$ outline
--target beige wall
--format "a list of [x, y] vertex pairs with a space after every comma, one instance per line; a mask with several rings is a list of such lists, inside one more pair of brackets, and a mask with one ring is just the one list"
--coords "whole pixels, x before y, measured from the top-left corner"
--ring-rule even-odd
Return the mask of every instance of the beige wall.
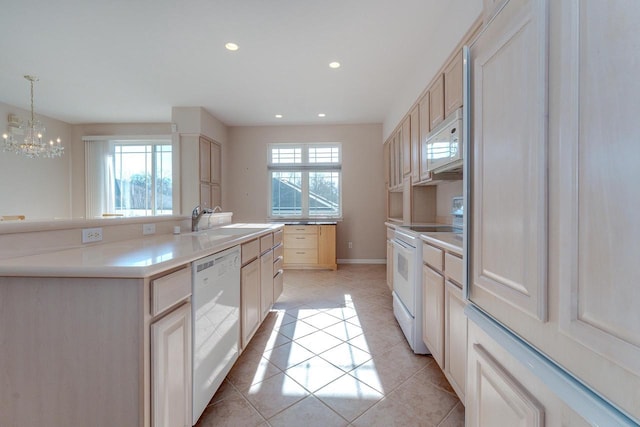
[[[234, 212], [234, 222], [265, 221], [268, 215], [267, 143], [305, 142], [341, 142], [343, 151], [342, 182], [343, 221], [337, 225], [337, 258], [352, 260], [382, 260], [386, 259], [385, 232], [385, 201], [382, 150], [382, 127], [379, 123], [358, 125], [285, 126], [229, 127], [228, 157], [231, 164], [224, 185], [228, 209]], [[353, 242], [353, 249], [348, 249], [348, 241]]]
[[[48, 117], [37, 115], [36, 119], [41, 121], [46, 129], [46, 137], [53, 138], [60, 137], [65, 150], [62, 157], [53, 159], [33, 159], [0, 150], [0, 215], [24, 215], [30, 219], [70, 218], [72, 209], [71, 182], [71, 165], [73, 154], [71, 140], [71, 125]], [[7, 119], [9, 114], [16, 114], [25, 121], [29, 119], [31, 112], [0, 102], [0, 134], [4, 133]]]
[[444, 182], [438, 184], [437, 189], [437, 221], [439, 222], [452, 223], [452, 218], [451, 214], [452, 198], [464, 195], [463, 194], [463, 180]]

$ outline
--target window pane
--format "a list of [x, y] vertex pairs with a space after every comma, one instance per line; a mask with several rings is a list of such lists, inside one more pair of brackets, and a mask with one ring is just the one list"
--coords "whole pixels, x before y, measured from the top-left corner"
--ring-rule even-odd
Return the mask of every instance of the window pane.
[[156, 145], [156, 160], [155, 169], [156, 173], [155, 184], [155, 215], [172, 214], [172, 145]]
[[136, 216], [166, 214], [172, 214], [172, 145], [164, 145], [146, 144], [142, 145], [126, 144], [118, 144], [114, 146], [113, 171], [114, 193], [115, 197], [114, 212], [129, 216]]
[[271, 148], [271, 164], [298, 164], [302, 162], [302, 149], [299, 147], [293, 147], [289, 148], [284, 147], [280, 147], [276, 148]]
[[336, 146], [329, 147], [309, 147], [309, 163], [340, 163], [339, 152], [339, 148]]
[[114, 162], [115, 182], [115, 212], [128, 216], [151, 215], [151, 162], [152, 158], [150, 145], [116, 145], [115, 150]]
[[309, 172], [309, 216], [335, 216], [340, 214], [340, 172], [334, 171], [329, 171], [325, 172]]
[[302, 212], [301, 194], [302, 188], [302, 173], [299, 171], [272, 171], [271, 176], [272, 194], [271, 215], [276, 216], [285, 216], [289, 217], [296, 216], [301, 216]]

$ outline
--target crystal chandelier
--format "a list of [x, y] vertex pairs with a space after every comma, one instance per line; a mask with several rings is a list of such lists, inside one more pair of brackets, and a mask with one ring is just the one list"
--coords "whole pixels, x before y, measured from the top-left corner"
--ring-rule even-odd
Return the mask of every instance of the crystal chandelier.
[[8, 122], [8, 131], [2, 135], [4, 142], [4, 151], [20, 154], [30, 158], [41, 157], [49, 158], [60, 157], [63, 153], [65, 147], [62, 147], [60, 138], [47, 142], [43, 140], [45, 129], [40, 121], [35, 120], [34, 109], [34, 92], [33, 87], [34, 81], [38, 81], [37, 76], [25, 75], [24, 78], [30, 81], [31, 95], [31, 117], [26, 125], [19, 117], [13, 115], [9, 115]]

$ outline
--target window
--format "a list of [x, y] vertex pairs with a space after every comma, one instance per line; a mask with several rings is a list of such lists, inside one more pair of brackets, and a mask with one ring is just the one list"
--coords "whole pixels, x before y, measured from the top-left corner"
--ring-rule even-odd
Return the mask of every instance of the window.
[[287, 218], [336, 217], [341, 217], [341, 144], [269, 144], [269, 153], [268, 164], [270, 189], [269, 208], [270, 216]]
[[173, 213], [172, 147], [171, 142], [166, 140], [149, 141], [103, 140], [92, 141], [86, 140], [87, 178], [87, 218], [98, 217], [109, 215], [130, 216], [165, 215]]

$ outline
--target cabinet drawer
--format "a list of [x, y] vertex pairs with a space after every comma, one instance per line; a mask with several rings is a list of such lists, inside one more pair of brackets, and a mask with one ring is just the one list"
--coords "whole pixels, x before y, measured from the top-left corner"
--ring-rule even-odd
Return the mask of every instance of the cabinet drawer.
[[443, 250], [432, 246], [425, 243], [423, 243], [423, 262], [440, 271], [440, 273], [443, 269]]
[[259, 255], [260, 249], [260, 243], [258, 239], [256, 239], [249, 242], [245, 243], [241, 245], [241, 261], [242, 265], [243, 265], [255, 258]]
[[273, 247], [273, 233], [270, 233], [261, 237], [260, 238], [260, 253], [263, 253], [267, 251]]
[[463, 266], [462, 259], [456, 256], [449, 253], [446, 253], [444, 257], [445, 267], [445, 272], [449, 279], [455, 282], [459, 285], [462, 285], [462, 274]]
[[318, 240], [317, 235], [299, 234], [285, 234], [284, 239], [284, 244], [285, 248], [291, 248], [312, 249], [317, 248]]
[[276, 246], [282, 243], [283, 237], [283, 232], [282, 230], [278, 230], [273, 233], [273, 246]]
[[278, 258], [279, 257], [283, 257], [284, 251], [284, 245], [280, 244], [274, 247], [274, 260]]
[[274, 274], [276, 274], [283, 269], [283, 258], [281, 257], [278, 258], [274, 258], [274, 264], [273, 268]]
[[295, 226], [291, 225], [293, 226], [285, 226], [284, 230], [285, 238], [286, 240], [286, 235], [291, 234], [317, 234], [317, 226], [315, 225], [305, 225]]
[[166, 275], [152, 280], [151, 283], [151, 315], [156, 316], [172, 306], [190, 296], [192, 291], [191, 282], [191, 269], [189, 264], [183, 268]]
[[317, 249], [290, 248], [285, 247], [284, 254], [284, 262], [287, 264], [313, 264], [317, 263]]

